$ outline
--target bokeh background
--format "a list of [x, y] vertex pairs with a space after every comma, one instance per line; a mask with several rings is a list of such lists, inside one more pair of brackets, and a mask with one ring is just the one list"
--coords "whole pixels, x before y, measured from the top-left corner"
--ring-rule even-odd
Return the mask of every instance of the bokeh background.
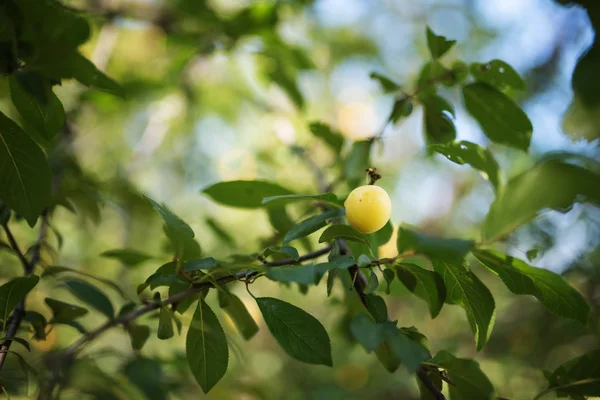
[[[193, 227], [204, 254], [220, 258], [233, 254], [261, 252], [274, 232], [264, 211], [228, 209], [201, 195], [201, 189], [220, 180], [268, 179], [301, 193], [316, 193], [314, 175], [296, 151], [299, 146], [307, 151], [329, 181], [336, 177], [335, 159], [308, 131], [309, 121], [326, 121], [352, 141], [380, 133], [394, 101], [368, 75], [373, 71], [384, 73], [412, 92], [422, 64], [428, 59], [425, 26], [459, 42], [444, 61], [484, 62], [497, 58], [510, 63], [527, 81], [527, 91], [513, 94], [532, 120], [534, 131], [530, 154], [490, 144], [500, 164], [504, 182], [550, 152], [569, 151], [600, 160], [600, 150], [589, 120], [572, 107], [571, 76], [578, 58], [592, 42], [595, 33], [583, 8], [562, 6], [550, 0], [281, 0], [273, 19], [266, 11], [275, 1], [225, 0], [72, 0], [63, 3], [86, 12], [94, 26], [93, 38], [82, 51], [127, 90], [125, 101], [69, 82], [56, 90], [68, 113], [73, 148], [82, 171], [71, 187], [78, 214], [59, 208], [52, 219], [64, 242], [58, 253], [46, 248], [43, 260], [49, 265], [63, 265], [117, 281], [134, 300], [136, 286], [169, 258], [160, 221], [140, 193], [165, 203]], [[307, 310], [323, 323], [332, 337], [334, 368], [304, 365], [284, 354], [266, 328], [255, 303], [240, 284], [235, 289], [262, 328], [255, 338], [245, 343], [223, 312], [219, 314], [233, 348], [227, 376], [207, 395], [203, 395], [186, 368], [185, 333], [165, 342], [152, 336], [140, 354], [133, 353], [127, 334], [116, 328], [87, 348], [72, 389], [65, 390], [63, 398], [234, 399], [418, 399], [417, 385], [404, 369], [389, 375], [373, 354], [368, 354], [348, 335], [348, 299], [339, 281], [329, 299], [322, 284], [303, 293], [297, 286], [286, 287], [263, 278], [251, 287], [254, 294], [279, 297]], [[439, 317], [432, 321], [425, 305], [396, 282], [386, 300], [392, 317], [403, 326], [415, 326], [428, 337], [433, 352], [445, 348], [462, 357], [475, 357], [503, 398], [530, 399], [546, 386], [542, 372], [599, 345], [599, 326], [595, 311], [589, 328], [552, 316], [532, 298], [512, 296], [499, 279], [473, 261], [473, 268], [495, 295], [498, 316], [489, 344], [478, 354], [462, 309], [446, 304]], [[422, 132], [422, 112], [417, 108], [409, 118], [384, 130], [382, 146], [374, 148], [373, 163], [384, 176], [380, 183], [392, 196], [394, 226], [407, 222], [433, 234], [477, 239], [480, 224], [494, 196], [491, 186], [474, 170], [426, 153]], [[593, 206], [577, 205], [563, 213], [549, 211], [510, 237], [505, 250], [522, 259], [533, 249], [532, 265], [563, 273], [586, 296], [596, 311], [600, 305], [600, 213]], [[80, 335], [70, 326], [58, 326], [26, 356], [33, 365], [43, 365], [43, 354], [71, 344]], [[456, 103], [458, 138], [489, 145], [479, 128], [460, 105], [460, 91], [455, 88], [442, 88], [442, 94]], [[27, 307], [51, 317], [43, 297], [73, 300], [57, 281], [43, 281], [28, 299]], [[106, 250], [126, 247], [148, 252], [155, 257], [133, 268], [99, 256]], [[27, 383], [15, 360], [1, 372], [14, 399], [27, 398]], [[2, 278], [19, 275], [20, 266], [14, 257], [2, 251], [0, 261]], [[80, 321], [88, 330], [104, 322], [104, 316], [92, 312]], [[24, 226], [16, 232], [22, 242], [34, 239], [34, 232]], [[396, 255], [393, 242], [381, 249], [381, 255]], [[124, 301], [108, 291], [117, 309]], [[155, 331], [158, 322], [149, 317], [144, 320]], [[293, 217], [300, 218], [304, 209], [291, 209]], [[2, 98], [2, 109], [9, 109], [9, 100]], [[192, 314], [183, 314], [184, 327]], [[249, 18], [238, 17], [249, 8]], [[207, 301], [217, 305], [212, 292]], [[340, 185], [339, 194], [350, 189]]]

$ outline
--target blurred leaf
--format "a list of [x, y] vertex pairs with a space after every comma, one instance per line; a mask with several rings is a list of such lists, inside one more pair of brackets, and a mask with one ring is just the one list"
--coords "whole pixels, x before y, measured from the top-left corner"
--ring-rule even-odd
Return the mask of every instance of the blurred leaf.
[[175, 386], [173, 382], [169, 382], [166, 378], [162, 360], [158, 359], [151, 359], [138, 356], [129, 360], [122, 370], [126, 378], [143, 392], [145, 396], [144, 400], [167, 400], [169, 397], [169, 390], [171, 385]]
[[436, 272], [424, 269], [414, 264], [406, 263], [399, 263], [395, 265], [397, 274], [399, 279], [407, 289], [428, 303], [430, 312], [432, 319], [438, 316], [446, 297], [446, 289], [443, 281], [440, 275]]
[[45, 298], [45, 303], [52, 309], [53, 313], [53, 317], [50, 323], [66, 323], [70, 322], [75, 319], [79, 318], [88, 313], [87, 309], [74, 305], [50, 298]]
[[463, 87], [463, 97], [466, 109], [478, 122], [486, 136], [493, 142], [510, 146], [525, 151], [529, 148], [533, 127], [528, 117], [516, 103], [507, 96], [495, 88], [484, 83], [472, 83]]
[[332, 292], [335, 281], [335, 278], [337, 274], [336, 270], [335, 269], [328, 272], [326, 287], [327, 297], [330, 297]]
[[366, 287], [364, 289], [364, 293], [369, 294], [376, 292], [379, 286], [379, 281], [377, 276], [375, 272], [371, 270], [371, 274], [369, 276]]
[[442, 56], [456, 44], [456, 40], [447, 40], [446, 37], [437, 35], [427, 26], [426, 36], [427, 34], [427, 42], [430, 53], [433, 59], [437, 59]]
[[407, 97], [400, 97], [396, 98], [392, 108], [392, 110], [387, 120], [395, 124], [402, 118], [410, 116], [412, 112], [414, 107], [412, 101]]
[[219, 302], [224, 310], [232, 320], [240, 333], [245, 340], [251, 339], [259, 330], [258, 326], [239, 297], [233, 294], [218, 290]]
[[114, 290], [125, 299], [129, 299], [123, 290], [115, 283], [107, 279], [99, 278], [87, 273], [70, 268], [61, 266], [49, 266], [44, 269], [41, 275], [41, 278], [45, 278], [60, 274], [65, 272], [68, 273], [72, 273], [84, 276], [98, 281], [110, 287]]
[[196, 271], [209, 271], [219, 265], [217, 261], [211, 257], [206, 258], [187, 261], [183, 266], [183, 270], [187, 272]]
[[381, 363], [388, 372], [393, 373], [397, 370], [401, 363], [398, 357], [393, 353], [390, 345], [389, 340], [385, 339], [377, 348], [375, 351], [376, 356]]
[[555, 391], [558, 397], [567, 397], [579, 399], [579, 396], [600, 396], [600, 365], [598, 361], [600, 358], [600, 350], [592, 350], [579, 357], [569, 360], [558, 367], [548, 378], [549, 384], [549, 388], [537, 395], [534, 400], [538, 400], [548, 393]]
[[389, 78], [383, 75], [376, 72], [371, 72], [370, 76], [372, 80], [373, 79], [377, 80], [380, 84], [385, 93], [395, 92], [401, 88], [401, 86]]
[[399, 254], [409, 251], [419, 254], [423, 254], [427, 256], [446, 258], [444, 257], [455, 258], [460, 258], [465, 256], [474, 245], [474, 241], [459, 239], [448, 239], [430, 236], [417, 232], [406, 227], [398, 227], [397, 248]]
[[222, 378], [226, 371], [228, 366], [229, 354], [227, 340], [224, 332], [216, 316], [203, 299], [200, 299], [196, 310], [192, 318], [186, 339], [186, 351], [188, 364], [192, 373], [204, 392], [207, 393]]
[[45, 317], [41, 314], [37, 312], [33, 311], [26, 311], [24, 318], [24, 320], [30, 323], [34, 331], [34, 336], [33, 336], [35, 340], [46, 340], [46, 327], [48, 323]]
[[18, 73], [10, 76], [9, 83], [12, 102], [24, 121], [34, 127], [41, 135], [44, 139], [49, 140], [53, 139], [58, 132], [63, 129], [65, 122], [65, 112], [62, 104], [58, 98], [53, 92], [50, 84], [43, 81], [40, 77], [35, 74], [23, 73]]
[[392, 237], [393, 233], [393, 224], [389, 219], [385, 226], [378, 231], [377, 231], [368, 235], [369, 241], [372, 245], [370, 246], [377, 248], [384, 245], [389, 242]]
[[25, 277], [17, 277], [0, 286], [0, 321], [6, 323], [11, 313], [20, 301], [24, 299], [27, 294], [36, 286], [39, 281], [39, 277], [35, 275], [30, 275]]
[[271, 225], [277, 232], [282, 233], [287, 232], [294, 224], [287, 212], [285, 205], [278, 206], [272, 206], [267, 208], [267, 214], [269, 221]]
[[389, 331], [398, 331], [394, 323], [388, 321], [384, 323], [377, 323], [373, 321], [373, 319], [364, 313], [360, 313], [353, 318], [350, 324], [350, 329], [354, 337], [363, 347], [369, 353], [378, 348], [385, 338], [389, 335]]
[[283, 195], [277, 196], [267, 197], [262, 200], [262, 205], [273, 204], [286, 204], [297, 201], [304, 200], [308, 200], [321, 201], [326, 202], [336, 207], [343, 207], [343, 203], [339, 200], [335, 194], [331, 193], [323, 193], [325, 194], [305, 195], [299, 194]]
[[175, 248], [176, 254], [180, 254], [184, 252], [189, 248], [193, 246], [190, 242], [197, 244], [193, 239], [195, 236], [194, 232], [188, 224], [186, 223], [179, 217], [172, 212], [164, 205], [160, 204], [149, 198], [146, 198], [159, 213], [165, 222], [165, 232]]
[[359, 231], [355, 228], [349, 225], [342, 224], [338, 224], [329, 226], [321, 235], [319, 239], [319, 243], [327, 242], [333, 240], [337, 239], [341, 239], [363, 243], [368, 245], [369, 243], [366, 235]]
[[31, 349], [30, 345], [28, 341], [22, 338], [18, 337], [1, 337], [0, 340], [0, 342], [4, 343], [6, 341], [10, 341], [18, 343], [24, 347], [29, 351], [31, 351]]
[[[419, 388], [420, 394], [420, 400], [437, 400], [432, 393], [424, 384], [421, 379], [417, 379], [417, 383]], [[443, 387], [443, 382], [440, 374], [433, 372], [427, 372], [427, 376], [436, 388], [441, 392]]]
[[562, 277], [548, 270], [533, 267], [520, 260], [494, 251], [474, 250], [473, 255], [485, 266], [500, 277], [511, 292], [521, 295], [533, 295], [552, 313], [558, 316], [576, 320], [587, 326], [589, 318], [590, 308], [583, 296], [566, 282]]
[[431, 259], [435, 271], [442, 277], [446, 288], [446, 303], [460, 305], [465, 311], [472, 331], [475, 337], [476, 347], [477, 351], [480, 351], [488, 340], [494, 325], [495, 315], [495, 302], [488, 288], [472, 272], [467, 270], [464, 261], [447, 259], [445, 260]]
[[220, 204], [232, 207], [245, 208], [259, 208], [263, 206], [263, 199], [269, 197], [293, 194], [292, 192], [274, 183], [263, 181], [245, 181], [240, 180], [236, 181], [230, 181], [220, 182], [206, 188], [201, 192], [210, 197], [216, 202]]
[[456, 137], [456, 128], [454, 122], [454, 107], [446, 100], [441, 97], [434, 94], [431, 94], [420, 99], [424, 108], [423, 119], [427, 144], [443, 144], [454, 141]]
[[47, 160], [43, 152], [33, 140], [16, 124], [0, 111], [0, 158], [3, 162], [4, 167], [0, 169], [0, 200], [17, 213], [25, 218], [30, 226], [34, 226], [40, 213], [51, 201], [51, 175]]
[[166, 340], [171, 338], [174, 336], [173, 323], [173, 316], [171, 311], [165, 306], [161, 306], [159, 313], [159, 323], [157, 331], [157, 338], [161, 340]]
[[137, 351], [141, 350], [146, 342], [150, 335], [150, 329], [148, 326], [131, 323], [129, 323], [126, 328], [129, 334], [131, 343], [133, 349]]
[[544, 209], [552, 209], [565, 210], [578, 201], [589, 201], [596, 204], [600, 203], [600, 175], [580, 167], [554, 160], [550, 160], [537, 165], [509, 181], [504, 189], [492, 204], [483, 224], [483, 240], [487, 242], [498, 240], [535, 217], [537, 213]]
[[470, 66], [470, 72], [477, 81], [483, 82], [502, 90], [506, 89], [508, 87], [519, 90], [525, 90], [525, 82], [520, 76], [510, 65], [503, 61], [496, 59], [484, 64], [478, 63], [472, 63]]
[[312, 122], [309, 126], [310, 130], [314, 136], [322, 140], [333, 150], [336, 155], [340, 154], [345, 140], [343, 136], [338, 132], [332, 130], [330, 126], [324, 123], [320, 122]]
[[443, 349], [428, 363], [446, 371], [450, 380], [455, 384], [453, 385], [448, 385], [451, 398], [454, 399], [492, 400], [497, 398], [495, 390], [491, 382], [481, 370], [477, 361], [470, 359], [457, 358]]
[[309, 235], [326, 226], [329, 219], [341, 217], [345, 214], [345, 209], [337, 209], [333, 210], [330, 210], [304, 220], [293, 226], [286, 234], [282, 243], [286, 245], [293, 240]]
[[359, 185], [361, 181], [364, 181], [366, 174], [365, 169], [371, 167], [370, 154], [373, 141], [371, 140], [366, 140], [362, 141], [353, 142], [351, 149], [346, 158], [344, 169], [344, 174], [348, 182], [351, 187]]
[[269, 267], [266, 272], [266, 275], [271, 279], [282, 282], [293, 282], [301, 284], [312, 285], [316, 283], [326, 272], [336, 269], [347, 269], [356, 263], [353, 258], [349, 256], [340, 256], [324, 263], [304, 265], [293, 265], [277, 267]]
[[388, 321], [388, 313], [386, 304], [382, 297], [374, 294], [366, 294], [365, 297], [367, 308], [369, 312], [377, 323], [384, 323]]
[[401, 330], [396, 329], [393, 333], [388, 334], [387, 342], [388, 342], [393, 354], [404, 364], [410, 373], [414, 373], [419, 367], [421, 363], [431, 357], [428, 350], [420, 343], [412, 338]]
[[388, 268], [384, 269], [383, 274], [384, 279], [386, 282], [386, 294], [390, 295], [390, 287], [395, 277], [395, 276], [394, 272], [390, 269], [386, 269]]
[[235, 239], [224, 229], [218, 224], [216, 220], [210, 217], [205, 218], [206, 223], [217, 236], [221, 240], [226, 244], [231, 246], [235, 246]]
[[[201, 292], [194, 295], [189, 295], [178, 302], [172, 305], [174, 311], [180, 314], [182, 314], [186, 312], [192, 304], [196, 302], [203, 292]], [[182, 292], [186, 291], [190, 288], [192, 284], [190, 282], [178, 281], [169, 284], [169, 289], [168, 293], [169, 297]]]
[[372, 261], [370, 257], [364, 254], [361, 254], [358, 258], [357, 262], [357, 266], [361, 268], [369, 267]]
[[417, 91], [420, 97], [436, 93], [437, 89], [436, 85], [438, 82], [450, 84], [454, 82], [452, 71], [449, 70], [436, 60], [428, 62], [421, 69], [417, 82]]
[[280, 248], [268, 248], [263, 252], [262, 256], [266, 258], [270, 257], [275, 260], [291, 259], [297, 261], [299, 260], [299, 254], [297, 249], [293, 247], [289, 246], [284, 246]]
[[270, 331], [281, 346], [290, 356], [302, 362], [332, 366], [331, 348], [329, 336], [319, 321], [303, 310], [279, 299], [263, 297], [255, 299]]
[[119, 261], [123, 264], [127, 266], [132, 267], [136, 266], [146, 261], [154, 258], [154, 257], [143, 252], [138, 251], [133, 249], [112, 249], [99, 254], [103, 257], [109, 258], [113, 258]]
[[64, 281], [64, 284], [69, 291], [77, 298], [81, 301], [91, 306], [111, 319], [114, 317], [114, 309], [111, 302], [105, 294], [97, 288], [89, 283], [78, 279], [69, 278]]
[[434, 144], [429, 146], [429, 148], [443, 155], [451, 161], [461, 165], [466, 163], [482, 172], [482, 175], [491, 182], [497, 192], [500, 186], [499, 177], [499, 168], [498, 164], [490, 151], [474, 143], [467, 141], [460, 141], [444, 144]]

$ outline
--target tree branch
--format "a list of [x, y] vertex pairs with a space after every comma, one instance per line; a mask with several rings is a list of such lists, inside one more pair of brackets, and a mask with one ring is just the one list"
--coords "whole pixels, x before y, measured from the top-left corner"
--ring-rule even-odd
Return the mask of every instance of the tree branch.
[[430, 391], [433, 396], [434, 400], [447, 400], [443, 394], [434, 384], [429, 377], [425, 368], [421, 366], [417, 371], [417, 375], [419, 379], [423, 382], [424, 386]]

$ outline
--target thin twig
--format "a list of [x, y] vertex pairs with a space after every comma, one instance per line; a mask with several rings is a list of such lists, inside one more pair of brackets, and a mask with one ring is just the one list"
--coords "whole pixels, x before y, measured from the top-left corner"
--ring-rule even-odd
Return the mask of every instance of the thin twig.
[[428, 375], [427, 370], [421, 366], [417, 371], [418, 378], [422, 381], [425, 386], [431, 393], [436, 400], [447, 400], [443, 394], [435, 385], [431, 380]]

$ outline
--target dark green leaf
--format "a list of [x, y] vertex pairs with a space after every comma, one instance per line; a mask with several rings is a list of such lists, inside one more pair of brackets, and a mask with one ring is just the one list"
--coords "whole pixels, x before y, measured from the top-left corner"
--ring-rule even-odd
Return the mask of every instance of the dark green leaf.
[[283, 241], [284, 245], [286, 245], [293, 240], [309, 235], [326, 226], [329, 219], [340, 217], [344, 215], [345, 211], [344, 209], [338, 209], [334, 210], [330, 210], [302, 221], [291, 228], [286, 234]]
[[371, 271], [366, 287], [364, 289], [364, 293], [369, 294], [373, 293], [378, 290], [379, 285], [379, 281], [377, 276], [374, 271]]
[[463, 87], [463, 97], [465, 105], [468, 111], [478, 122], [486, 136], [491, 140], [496, 143], [502, 144], [526, 151], [529, 147], [533, 129], [531, 122], [527, 116], [516, 103], [507, 96], [495, 88], [484, 83], [472, 83]]
[[456, 44], [456, 40], [447, 40], [446, 37], [437, 35], [427, 26], [426, 36], [427, 34], [427, 42], [430, 53], [433, 59], [437, 59], [442, 56]]
[[25, 315], [24, 320], [30, 323], [34, 331], [34, 340], [46, 340], [46, 331], [47, 321], [45, 317], [41, 314], [37, 312], [33, 311], [26, 311]]
[[219, 225], [215, 219], [208, 217], [205, 220], [206, 223], [217, 236], [225, 243], [231, 246], [235, 246], [235, 239], [224, 229]]
[[370, 162], [370, 154], [373, 141], [371, 140], [354, 142], [346, 159], [344, 167], [344, 174], [350, 186], [356, 186], [365, 179], [366, 175], [365, 170], [371, 167]]
[[64, 284], [69, 291], [77, 298], [81, 301], [89, 305], [105, 315], [111, 320], [114, 316], [114, 309], [111, 302], [105, 294], [97, 288], [86, 281], [71, 278], [64, 281]]
[[353, 227], [348, 225], [342, 224], [336, 224], [328, 227], [322, 234], [319, 239], [319, 243], [327, 242], [333, 240], [337, 239], [341, 239], [363, 243], [368, 245], [369, 244], [367, 236]]
[[311, 265], [293, 265], [278, 267], [271, 267], [267, 269], [266, 275], [271, 279], [282, 282], [293, 282], [301, 284], [310, 285], [315, 284], [325, 273], [334, 269], [346, 269], [352, 266], [355, 262], [353, 258], [349, 256], [340, 256], [333, 259], [328, 262]]
[[[192, 304], [196, 302], [201, 295], [207, 292], [201, 292], [194, 295], [189, 295], [173, 305], [173, 310], [180, 314], [182, 314], [186, 312]], [[187, 291], [191, 287], [191, 283], [186, 281], [180, 281], [169, 284], [169, 289], [168, 293], [169, 297], [182, 292]]]
[[157, 335], [158, 339], [163, 340], [169, 339], [174, 336], [173, 321], [173, 316], [171, 311], [165, 306], [161, 306], [159, 314], [159, 323], [157, 331]]
[[479, 81], [484, 82], [497, 88], [503, 90], [509, 87], [519, 90], [525, 90], [525, 82], [520, 76], [510, 65], [503, 61], [496, 59], [484, 64], [478, 63], [472, 63], [470, 67], [470, 71], [474, 78]]
[[9, 82], [10, 90], [12, 101], [15, 107], [19, 112], [24, 122], [30, 124], [44, 139], [49, 140], [53, 139], [58, 132], [63, 129], [65, 122], [65, 112], [62, 104], [58, 98], [53, 92], [50, 84], [43, 81], [37, 74], [21, 73], [10, 75]]
[[370, 257], [364, 254], [361, 254], [358, 258], [357, 263], [358, 267], [363, 268], [370, 266], [372, 261]]
[[18, 337], [2, 337], [1, 339], [0, 337], [0, 342], [4, 343], [6, 341], [10, 341], [18, 343], [24, 347], [29, 351], [31, 351], [31, 349], [30, 345], [28, 341], [22, 338]]
[[469, 240], [455, 239], [448, 239], [430, 236], [415, 231], [405, 227], [398, 227], [397, 247], [398, 253], [401, 254], [408, 251], [433, 257], [441, 257], [460, 258], [465, 256], [470, 250], [474, 246], [474, 242]]
[[17, 213], [25, 218], [30, 226], [34, 226], [40, 213], [51, 201], [51, 174], [47, 160], [43, 152], [33, 140], [16, 124], [2, 113], [0, 111], [0, 159], [2, 163], [0, 170], [0, 200]]
[[417, 83], [417, 90], [420, 96], [434, 94], [437, 90], [436, 83], [440, 82], [450, 83], [454, 81], [452, 72], [442, 65], [439, 61], [434, 60], [426, 63], [421, 70], [419, 76]]
[[193, 242], [197, 247], [197, 243], [193, 239], [195, 235], [191, 227], [171, 211], [164, 205], [156, 202], [149, 198], [147, 198], [154, 208], [159, 212], [165, 223], [165, 232], [171, 241], [177, 254], [180, 254], [194, 246], [189, 242]]
[[62, 323], [66, 323], [70, 322], [75, 319], [79, 318], [88, 313], [87, 309], [74, 305], [50, 298], [46, 298], [45, 301], [48, 306], [52, 309], [53, 313], [53, 319], [49, 322]]
[[274, 183], [263, 181], [245, 181], [240, 180], [234, 181], [219, 182], [203, 190], [202, 193], [210, 197], [216, 202], [223, 205], [240, 208], [259, 208], [263, 206], [263, 199], [269, 197], [294, 194], [292, 192]]
[[394, 92], [400, 89], [401, 86], [389, 78], [383, 75], [376, 72], [371, 72], [370, 77], [373, 79], [377, 80], [380, 84], [383, 90], [387, 93]]
[[561, 365], [547, 377], [549, 381], [549, 388], [545, 390], [534, 398], [539, 399], [547, 393], [552, 391], [556, 391], [558, 397], [567, 397], [576, 398], [575, 396], [600, 396], [600, 365], [598, 361], [600, 358], [600, 350], [592, 350], [579, 357], [569, 360]]
[[527, 223], [537, 215], [541, 210], [550, 208], [560, 210], [568, 209], [575, 201], [589, 201], [596, 204], [600, 204], [600, 175], [580, 167], [564, 163], [557, 160], [549, 160], [538, 165], [509, 181], [506, 186], [493, 203], [483, 225], [483, 238], [487, 243], [501, 238], [523, 224]]
[[414, 373], [419, 367], [421, 363], [431, 357], [428, 350], [420, 343], [416, 341], [403, 331], [396, 329], [396, 331], [388, 335], [387, 340], [391, 349], [393, 354], [405, 365], [409, 372]]
[[389, 242], [393, 234], [393, 226], [391, 222], [392, 221], [388, 221], [385, 226], [378, 231], [368, 235], [370, 243], [372, 243], [372, 247], [376, 247], [377, 248], [384, 245]]
[[[429, 388], [427, 388], [421, 379], [417, 379], [417, 383], [419, 388], [420, 394], [420, 400], [437, 400], [432, 393]], [[433, 372], [427, 372], [427, 376], [436, 388], [441, 392], [443, 387], [443, 382], [440, 374]]]
[[263, 253], [263, 257], [267, 258], [270, 257], [275, 260], [291, 259], [298, 261], [300, 256], [297, 249], [293, 247], [289, 246], [284, 246], [280, 248], [270, 248], [266, 249]]
[[451, 161], [461, 165], [466, 163], [482, 172], [482, 175], [491, 182], [497, 192], [500, 186], [499, 177], [499, 168], [498, 164], [490, 151], [474, 143], [467, 141], [461, 141], [444, 144], [433, 144], [429, 148], [445, 156]]
[[332, 366], [331, 348], [329, 336], [319, 321], [309, 314], [297, 307], [278, 299], [262, 297], [256, 299], [267, 326], [282, 348], [291, 356], [306, 363]]
[[262, 200], [262, 205], [273, 204], [285, 204], [302, 200], [310, 200], [326, 202], [333, 205], [337, 207], [343, 207], [342, 202], [338, 199], [336, 195], [332, 193], [325, 193], [323, 194], [308, 195], [296, 194], [284, 195], [267, 197]]
[[183, 270], [187, 272], [204, 270], [205, 271], [209, 271], [219, 265], [217, 261], [211, 257], [206, 258], [187, 261], [183, 266]]
[[125, 299], [128, 299], [128, 297], [124, 291], [115, 283], [110, 280], [96, 277], [90, 274], [84, 272], [61, 266], [51, 266], [44, 269], [41, 275], [42, 279], [63, 273], [72, 273], [87, 277], [98, 281], [110, 287], [114, 290]]
[[397, 370], [401, 363], [400, 359], [396, 356], [392, 350], [391, 346], [388, 339], [386, 339], [376, 348], [375, 353], [378, 359], [386, 369], [388, 372], [393, 373]]
[[566, 282], [563, 278], [551, 271], [544, 269], [532, 267], [523, 261], [492, 251], [474, 250], [473, 254], [481, 263], [499, 276], [511, 292], [521, 295], [533, 295], [552, 313], [558, 316], [579, 321], [587, 326], [590, 312], [590, 308], [583, 296]]
[[332, 292], [334, 283], [335, 283], [335, 278], [337, 274], [336, 270], [332, 270], [328, 272], [328, 273], [326, 285], [327, 297], [330, 297]]
[[145, 253], [132, 249], [115, 249], [106, 251], [100, 254], [103, 257], [116, 259], [126, 266], [133, 267], [153, 258], [154, 257]]
[[438, 273], [424, 269], [414, 264], [404, 263], [400, 263], [396, 265], [396, 272], [399, 279], [407, 289], [428, 303], [431, 316], [433, 319], [438, 315], [442, 307], [446, 297], [446, 289], [443, 281], [441, 277]]
[[432, 263], [436, 272], [442, 277], [446, 288], [446, 303], [460, 305], [466, 312], [468, 321], [475, 338], [477, 351], [481, 350], [489, 338], [492, 330], [495, 318], [495, 303], [493, 298], [487, 287], [472, 272], [467, 270], [464, 261], [453, 260], [449, 259], [444, 260], [432, 259]]
[[407, 97], [401, 97], [396, 99], [393, 105], [392, 110], [388, 118], [389, 122], [396, 123], [402, 118], [410, 116], [412, 112], [414, 107], [412, 101]]
[[369, 312], [377, 323], [384, 323], [388, 321], [388, 313], [386, 304], [382, 297], [372, 294], [366, 294], [365, 299], [367, 306]]
[[10, 314], [20, 301], [24, 299], [27, 294], [36, 286], [39, 281], [39, 277], [35, 275], [31, 275], [26, 277], [21, 277], [15, 278], [0, 286], [0, 321], [4, 322], [8, 321]]
[[186, 338], [186, 352], [189, 367], [196, 380], [200, 385], [205, 394], [224, 376], [228, 366], [229, 354], [227, 340], [225, 334], [216, 316], [203, 299], [200, 299], [196, 310], [193, 316]]
[[322, 140], [333, 150], [335, 154], [339, 154], [341, 152], [344, 142], [344, 137], [338, 132], [334, 131], [327, 125], [323, 123], [319, 122], [314, 122], [309, 125], [310, 130], [314, 135]]
[[449, 386], [449, 391], [452, 399], [492, 400], [497, 398], [495, 390], [492, 384], [485, 374], [481, 370], [476, 360], [457, 358], [443, 349], [428, 363], [446, 371], [450, 380], [455, 384]]
[[251, 339], [259, 330], [258, 326], [239, 297], [230, 293], [219, 291], [218, 294], [221, 306], [233, 321], [241, 335], [246, 340]]
[[395, 276], [394, 272], [390, 269], [384, 269], [383, 274], [384, 279], [386, 282], [386, 294], [390, 295], [390, 287], [393, 281]]
[[440, 96], [432, 94], [422, 98], [422, 103], [424, 108], [423, 117], [426, 139], [428, 144], [443, 144], [454, 141], [456, 137], [456, 128], [454, 124], [454, 109], [452, 105]]
[[378, 348], [383, 341], [388, 335], [390, 330], [397, 331], [396, 325], [390, 322], [380, 323], [374, 322], [372, 318], [366, 314], [360, 313], [353, 318], [350, 324], [350, 329], [354, 337], [365, 349], [369, 353]]

